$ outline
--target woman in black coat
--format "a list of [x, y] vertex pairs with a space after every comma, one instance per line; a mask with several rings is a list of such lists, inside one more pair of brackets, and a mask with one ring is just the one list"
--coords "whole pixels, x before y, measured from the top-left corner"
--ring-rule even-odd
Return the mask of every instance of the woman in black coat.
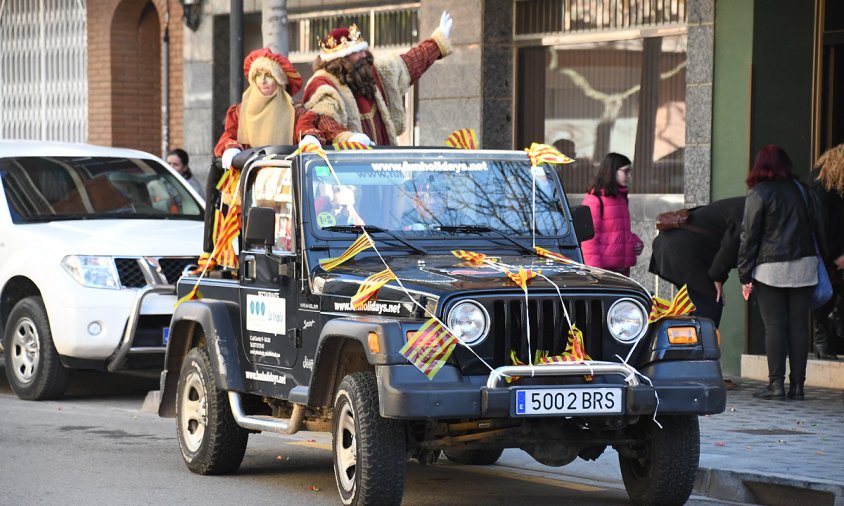
[[768, 145], [760, 150], [747, 179], [748, 193], [746, 199], [738, 261], [738, 270], [745, 300], [753, 290], [756, 295], [765, 329], [765, 340], [769, 372], [769, 384], [753, 396], [765, 399], [785, 399], [784, 382], [787, 355], [791, 369], [788, 398], [803, 399], [806, 367], [808, 357], [810, 300], [813, 288], [817, 284], [818, 274], [813, 231], [822, 247], [824, 238], [818, 198], [812, 190], [798, 181], [791, 171], [792, 165], [787, 153], [777, 146]]
[[679, 228], [661, 231], [653, 242], [649, 271], [656, 274], [680, 288], [685, 284], [695, 308], [695, 315], [710, 318], [719, 328], [723, 307], [722, 285], [726, 280], [730, 270], [736, 267], [745, 197], [734, 197], [715, 201], [707, 205], [690, 209], [687, 222]]

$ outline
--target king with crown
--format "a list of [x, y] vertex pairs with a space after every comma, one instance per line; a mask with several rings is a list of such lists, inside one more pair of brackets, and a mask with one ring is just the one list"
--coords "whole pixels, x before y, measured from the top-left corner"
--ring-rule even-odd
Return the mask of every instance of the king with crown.
[[404, 96], [410, 88], [435, 61], [451, 53], [450, 35], [452, 20], [448, 12], [443, 12], [439, 25], [430, 38], [403, 54], [374, 58], [356, 25], [335, 29], [319, 42], [320, 52], [313, 64], [315, 72], [306, 85], [303, 99], [306, 112], [297, 119], [296, 136], [324, 144], [349, 141], [370, 145], [395, 145], [397, 136], [405, 130]]

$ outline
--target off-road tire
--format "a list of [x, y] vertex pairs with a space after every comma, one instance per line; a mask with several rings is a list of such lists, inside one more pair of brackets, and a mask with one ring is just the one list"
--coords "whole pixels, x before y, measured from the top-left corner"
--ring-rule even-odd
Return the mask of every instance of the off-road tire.
[[13, 308], [6, 324], [4, 335], [4, 358], [6, 375], [11, 388], [23, 400], [44, 400], [61, 398], [64, 394], [69, 380], [70, 371], [61, 364], [60, 357], [54, 346], [47, 313], [42, 299], [39, 295], [21, 299]]
[[237, 425], [232, 415], [226, 391], [219, 390], [215, 384], [213, 372], [207, 348], [193, 348], [186, 356], [179, 377], [176, 404], [177, 436], [181, 453], [186, 465], [192, 472], [203, 475], [217, 475], [230, 474], [236, 471], [242, 462], [248, 442], [248, 431]]
[[356, 506], [373, 505], [400, 505], [403, 496], [406, 466], [406, 439], [404, 423], [397, 420], [382, 418], [379, 412], [378, 390], [375, 375], [371, 372], [357, 372], [344, 377], [335, 394], [334, 406], [332, 450], [336, 483], [343, 504]]
[[650, 419], [641, 421], [642, 427], [638, 434], [641, 438], [640, 458], [630, 458], [619, 455], [620, 468], [624, 483], [629, 496], [635, 503], [642, 505], [682, 505], [687, 501], [693, 489], [699, 462], [700, 440], [698, 416], [668, 416], [660, 417], [661, 429]]
[[471, 450], [452, 449], [443, 451], [448, 459], [454, 462], [467, 465], [491, 465], [496, 463], [503, 453], [503, 449], [489, 449]]

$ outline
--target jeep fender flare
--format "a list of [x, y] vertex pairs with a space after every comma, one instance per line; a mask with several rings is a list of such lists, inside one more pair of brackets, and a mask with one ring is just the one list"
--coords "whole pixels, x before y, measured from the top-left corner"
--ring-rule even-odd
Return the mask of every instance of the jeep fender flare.
[[243, 379], [241, 374], [237, 344], [241, 337], [239, 308], [237, 303], [217, 300], [190, 300], [179, 305], [173, 315], [170, 327], [170, 334], [160, 383], [161, 399], [158, 411], [160, 417], [175, 417], [175, 404], [178, 380], [185, 357], [192, 348], [203, 345], [208, 349], [216, 385], [221, 390], [244, 391]]
[[[307, 404], [311, 406], [324, 406], [330, 404], [335, 388], [345, 375], [367, 369], [375, 369], [379, 365], [395, 365], [406, 364], [408, 360], [398, 352], [406, 343], [406, 332], [416, 331], [423, 322], [415, 323], [405, 323], [386, 318], [374, 317], [345, 317], [332, 319], [325, 324], [320, 335], [314, 362], [314, 368], [308, 392]], [[377, 336], [378, 353], [373, 353], [369, 344], [369, 337], [372, 332]]]

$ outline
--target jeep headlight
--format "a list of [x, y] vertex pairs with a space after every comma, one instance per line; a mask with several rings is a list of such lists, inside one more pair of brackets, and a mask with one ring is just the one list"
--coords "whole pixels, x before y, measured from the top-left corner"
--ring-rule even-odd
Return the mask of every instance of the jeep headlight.
[[620, 299], [614, 303], [610, 308], [607, 315], [607, 323], [610, 333], [614, 339], [622, 343], [627, 344], [634, 342], [643, 335], [647, 328], [647, 313], [641, 304], [631, 299]]
[[87, 287], [111, 289], [119, 289], [120, 285], [118, 275], [114, 261], [111, 257], [105, 256], [83, 256], [71, 255], [65, 257], [61, 263], [62, 267], [80, 284]]
[[470, 346], [481, 342], [487, 335], [489, 328], [489, 316], [485, 309], [478, 303], [474, 301], [468, 300], [459, 302], [452, 307], [448, 314], [446, 323], [461, 341]]

